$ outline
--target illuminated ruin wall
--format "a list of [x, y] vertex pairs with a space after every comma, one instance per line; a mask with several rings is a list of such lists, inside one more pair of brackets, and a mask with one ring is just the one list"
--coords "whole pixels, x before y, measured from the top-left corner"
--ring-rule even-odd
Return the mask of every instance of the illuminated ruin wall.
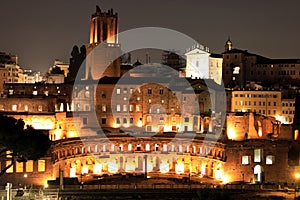
[[193, 176], [202, 177], [210, 177], [222, 181], [225, 176], [223, 167], [225, 157], [224, 144], [216, 142], [203, 140], [205, 138], [197, 138], [192, 141], [187, 137], [173, 138], [174, 135], [168, 136], [160, 135], [162, 136], [147, 137], [143, 136], [142, 138], [128, 136], [119, 134], [106, 137], [82, 138], [82, 140], [76, 138], [55, 142], [53, 146], [54, 176], [58, 178], [59, 168], [64, 169], [64, 177], [77, 177], [80, 179], [83, 175], [84, 181], [105, 174], [131, 173], [138, 174], [143, 174], [145, 171], [145, 159], [146, 161], [147, 171], [149, 176], [161, 176], [161, 175], [173, 177]]

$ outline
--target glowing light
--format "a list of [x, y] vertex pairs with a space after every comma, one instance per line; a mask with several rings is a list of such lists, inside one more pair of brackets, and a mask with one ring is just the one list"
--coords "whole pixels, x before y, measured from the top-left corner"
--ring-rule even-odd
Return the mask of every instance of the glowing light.
[[119, 128], [120, 126], [120, 124], [117, 124], [116, 122], [114, 123], [113, 124], [114, 129], [115, 128]]
[[139, 120], [137, 124], [138, 127], [142, 127], [143, 123], [142, 125], [142, 120]]
[[215, 172], [215, 176], [217, 180], [222, 180], [223, 174], [221, 170], [216, 170]]
[[299, 179], [300, 177], [300, 173], [295, 173], [295, 175], [294, 175], [296, 179]]
[[222, 183], [225, 184], [229, 183], [230, 179], [229, 176], [223, 175], [222, 178]]
[[283, 122], [283, 117], [277, 114], [276, 116], [275, 114], [275, 119], [281, 122]]
[[48, 188], [49, 184], [48, 186], [48, 181], [46, 179], [44, 182], [44, 188]]
[[262, 131], [261, 127], [259, 127], [258, 132], [258, 136], [261, 137], [262, 137]]
[[68, 131], [68, 138], [76, 137], [80, 136], [79, 135], [77, 131]]
[[126, 128], [130, 127], [129, 126], [129, 125], [130, 124], [126, 123], [122, 125]]
[[110, 161], [112, 162], [108, 162], [108, 172], [113, 173], [119, 172], [118, 171], [118, 166], [116, 162]]
[[94, 166], [94, 170], [93, 168], [94, 174], [101, 174], [102, 172], [102, 164], [96, 163]]
[[82, 174], [88, 174], [88, 167], [86, 166], [85, 165], [82, 169]]
[[175, 170], [176, 174], [183, 174], [184, 172], [184, 163], [177, 163], [175, 167]]
[[206, 174], [206, 166], [204, 165], [202, 165], [201, 170], [201, 174], [204, 175]]
[[169, 164], [166, 162], [162, 163], [161, 163], [160, 167], [160, 171], [161, 173], [165, 173], [169, 172]]
[[24, 174], [24, 178], [27, 178], [28, 176], [28, 174]]
[[127, 162], [125, 167], [125, 171], [128, 172], [133, 172], [135, 169], [135, 164], [132, 162]]
[[[153, 166], [151, 162], [148, 162], [147, 165], [147, 172], [152, 172], [153, 170]], [[143, 172], [145, 172], [145, 162], [143, 162]]]
[[228, 139], [231, 139], [232, 140], [236, 138], [236, 133], [234, 128], [230, 126], [227, 128], [227, 135]]
[[70, 177], [72, 178], [76, 177], [76, 167], [72, 167], [71, 169], [70, 167]]

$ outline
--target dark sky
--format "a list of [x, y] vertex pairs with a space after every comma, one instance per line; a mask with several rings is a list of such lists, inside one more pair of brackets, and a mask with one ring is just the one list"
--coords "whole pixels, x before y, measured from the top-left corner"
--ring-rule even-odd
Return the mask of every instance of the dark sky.
[[56, 58], [68, 62], [71, 50], [75, 44], [79, 46], [88, 43], [89, 33], [89, 21], [91, 14], [95, 12], [95, 4], [106, 10], [112, 8], [119, 13], [120, 31], [138, 27], [151, 26], [169, 28], [182, 32], [197, 40], [202, 44], [208, 46], [212, 52], [219, 53], [223, 52], [225, 42], [229, 34], [235, 47], [272, 58], [300, 58], [300, 16], [299, 12], [300, 0], [288, 0], [284, 1], [274, 0], [253, 0], [249, 1], [233, 0], [150, 0], [101, 0], [17, 0], [2, 0], [0, 4], [0, 51], [18, 55], [21, 67], [45, 71], [51, 66]]

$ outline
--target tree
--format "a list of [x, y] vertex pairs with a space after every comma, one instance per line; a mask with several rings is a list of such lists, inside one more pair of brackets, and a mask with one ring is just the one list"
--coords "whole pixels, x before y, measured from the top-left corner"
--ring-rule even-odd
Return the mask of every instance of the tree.
[[63, 69], [62, 71], [60, 67], [56, 66], [51, 70], [50, 74], [64, 74], [64, 72]]
[[47, 135], [44, 134], [40, 131], [35, 129], [31, 126], [25, 126], [25, 122], [21, 119], [16, 119], [12, 117], [8, 117], [6, 116], [0, 115], [0, 159], [4, 157], [11, 159], [11, 163], [0, 171], [0, 176], [4, 174], [7, 170], [17, 162], [25, 162], [28, 160], [36, 160], [45, 155], [49, 149], [51, 145], [51, 143]]

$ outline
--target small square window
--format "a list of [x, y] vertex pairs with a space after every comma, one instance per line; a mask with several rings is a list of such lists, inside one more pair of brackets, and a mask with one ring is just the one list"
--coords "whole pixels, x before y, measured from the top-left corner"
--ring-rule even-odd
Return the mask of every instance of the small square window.
[[275, 160], [275, 156], [271, 155], [267, 155], [266, 158], [266, 165], [270, 165], [274, 164]]
[[250, 164], [250, 156], [242, 156], [242, 165], [246, 165]]

